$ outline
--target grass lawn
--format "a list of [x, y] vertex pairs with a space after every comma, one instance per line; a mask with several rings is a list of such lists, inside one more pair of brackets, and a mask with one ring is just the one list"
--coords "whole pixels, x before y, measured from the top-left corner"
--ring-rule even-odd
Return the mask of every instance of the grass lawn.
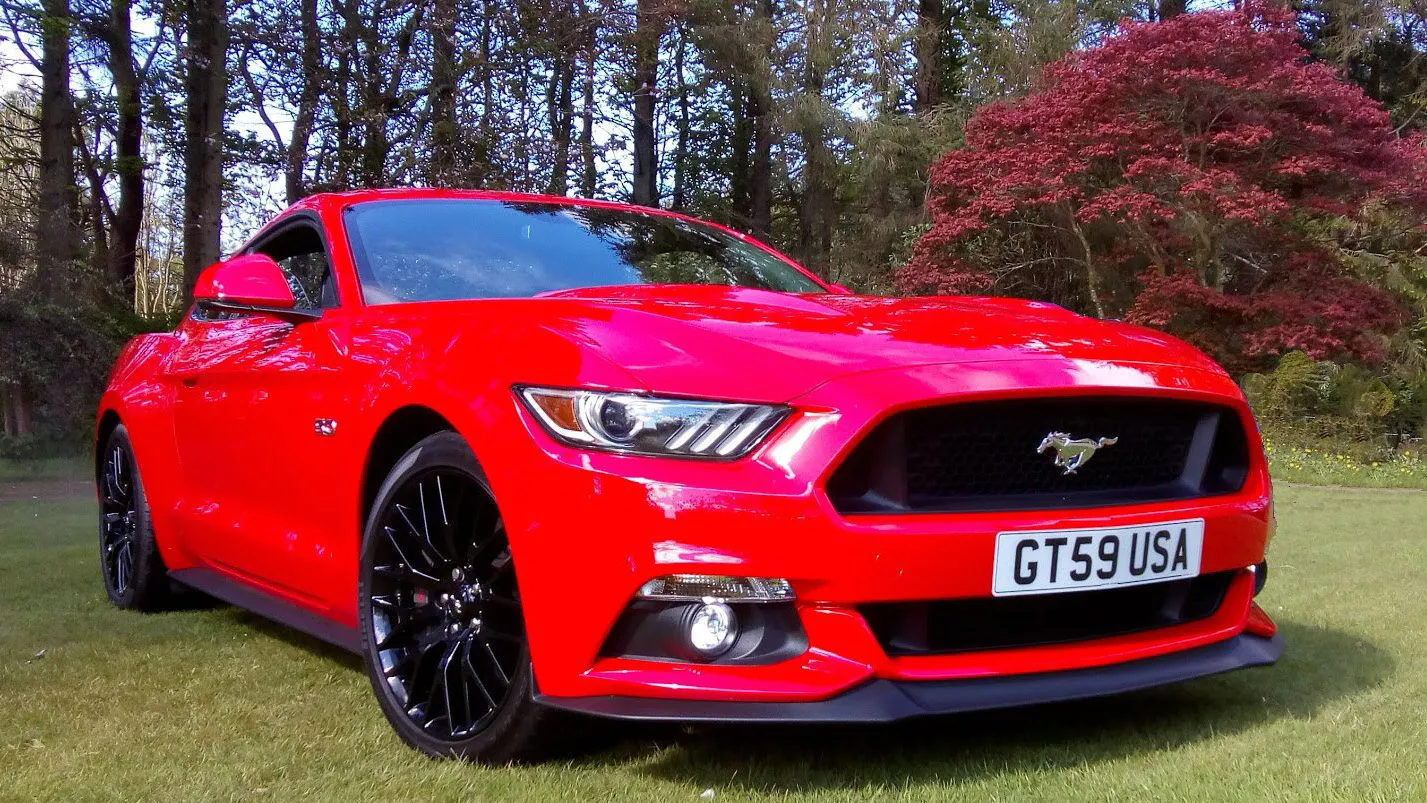
[[1265, 445], [1273, 476], [1281, 482], [1333, 486], [1377, 488], [1404, 488], [1427, 489], [1427, 459], [1421, 446], [1377, 459], [1347, 454], [1329, 444], [1305, 445], [1283, 444], [1268, 439]]
[[48, 479], [79, 479], [93, 476], [93, 457], [84, 455], [78, 456], [29, 459], [19, 460], [0, 458], [0, 481]]
[[654, 731], [627, 735], [600, 753], [564, 764], [496, 769], [423, 760], [400, 744], [381, 717], [355, 660], [243, 612], [223, 607], [150, 616], [118, 612], [105, 603], [97, 570], [92, 501], [0, 501], [0, 801], [44, 800], [465, 801], [580, 800], [697, 801], [711, 788], [717, 800], [1114, 801], [1427, 801], [1427, 493], [1287, 488], [1282, 491], [1269, 587], [1261, 599], [1285, 630], [1289, 651], [1279, 665], [1101, 701], [934, 720], [887, 728], [755, 728]]

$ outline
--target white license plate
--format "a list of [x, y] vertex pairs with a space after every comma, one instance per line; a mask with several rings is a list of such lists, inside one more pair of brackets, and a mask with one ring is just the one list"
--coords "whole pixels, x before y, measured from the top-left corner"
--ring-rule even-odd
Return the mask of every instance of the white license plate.
[[1098, 588], [1127, 586], [1196, 576], [1200, 573], [1205, 521], [1196, 519], [1124, 527], [1033, 531], [1008, 531], [997, 534], [993, 589], [994, 596], [1054, 593]]

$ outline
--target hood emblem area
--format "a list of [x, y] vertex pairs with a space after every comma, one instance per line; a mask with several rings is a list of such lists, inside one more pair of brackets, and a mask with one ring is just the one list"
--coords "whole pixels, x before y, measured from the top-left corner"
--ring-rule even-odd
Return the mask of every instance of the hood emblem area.
[[1100, 449], [1117, 443], [1118, 437], [1074, 438], [1067, 432], [1052, 431], [1045, 436], [1037, 450], [1038, 455], [1054, 450], [1054, 466], [1064, 469], [1063, 475], [1075, 474], [1078, 469], [1090, 461]]

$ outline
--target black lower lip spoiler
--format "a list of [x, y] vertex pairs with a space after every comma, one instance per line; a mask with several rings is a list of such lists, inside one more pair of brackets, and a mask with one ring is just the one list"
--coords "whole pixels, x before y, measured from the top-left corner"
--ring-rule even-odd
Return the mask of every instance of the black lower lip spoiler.
[[1068, 701], [1140, 690], [1250, 667], [1271, 665], [1281, 656], [1284, 647], [1282, 634], [1271, 639], [1245, 634], [1221, 642], [1157, 657], [1096, 668], [951, 681], [908, 681], [874, 680], [828, 700], [812, 702], [755, 702], [680, 700], [614, 696], [566, 698], [537, 694], [535, 700], [543, 705], [589, 715], [626, 720], [737, 723], [779, 722], [784, 723], [883, 723], [917, 717]]

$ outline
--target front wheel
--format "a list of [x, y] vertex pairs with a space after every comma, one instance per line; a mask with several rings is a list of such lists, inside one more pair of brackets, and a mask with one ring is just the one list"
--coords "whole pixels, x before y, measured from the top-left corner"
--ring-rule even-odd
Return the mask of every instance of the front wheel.
[[111, 602], [119, 608], [146, 611], [161, 611], [170, 605], [171, 597], [167, 570], [160, 554], [152, 526], [149, 505], [127, 429], [121, 424], [108, 435], [95, 470], [100, 504], [100, 562], [106, 591]]
[[468, 445], [455, 433], [434, 434], [417, 444], [396, 464], [378, 492], [365, 528], [361, 559], [359, 614], [365, 664], [382, 711], [403, 740], [427, 755], [499, 763], [531, 757], [549, 742], [552, 713], [532, 702], [533, 678], [514, 566], [504, 524], [484, 474]]

